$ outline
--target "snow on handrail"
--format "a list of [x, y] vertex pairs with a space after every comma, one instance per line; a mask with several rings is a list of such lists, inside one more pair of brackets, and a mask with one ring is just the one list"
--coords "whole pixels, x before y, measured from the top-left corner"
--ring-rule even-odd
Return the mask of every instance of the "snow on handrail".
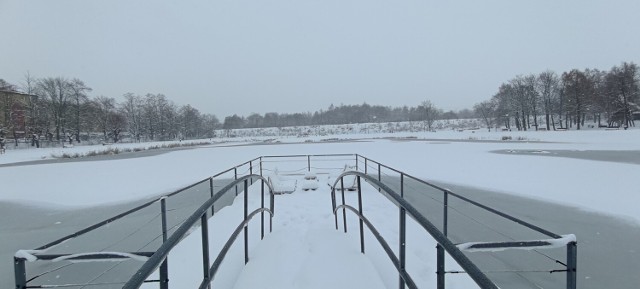
[[128, 259], [139, 261], [147, 261], [154, 252], [90, 252], [70, 254], [42, 254], [44, 250], [18, 250], [13, 257], [24, 259], [30, 262], [33, 262], [41, 260], [46, 260], [54, 262], [65, 261], [78, 262], [101, 261], [120, 261]]
[[500, 242], [469, 242], [456, 245], [460, 250], [468, 252], [494, 252], [503, 251], [511, 249], [527, 250], [546, 249], [550, 249], [563, 247], [572, 242], [576, 242], [576, 236], [572, 233], [567, 235], [562, 235], [562, 238], [555, 239], [535, 240]]

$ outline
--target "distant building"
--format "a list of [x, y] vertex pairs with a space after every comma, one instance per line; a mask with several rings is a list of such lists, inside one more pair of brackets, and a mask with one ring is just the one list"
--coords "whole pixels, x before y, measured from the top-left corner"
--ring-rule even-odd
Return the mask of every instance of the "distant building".
[[32, 101], [35, 101], [36, 97], [35, 95], [26, 94], [14, 91], [10, 91], [0, 90], [0, 128], [4, 133], [6, 138], [20, 138], [26, 136], [28, 127], [27, 126], [29, 120], [28, 109], [31, 105]]

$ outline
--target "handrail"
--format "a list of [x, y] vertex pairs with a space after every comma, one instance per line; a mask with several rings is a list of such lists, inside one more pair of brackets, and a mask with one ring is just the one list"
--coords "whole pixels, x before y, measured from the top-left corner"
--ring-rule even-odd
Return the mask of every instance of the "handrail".
[[107, 224], [138, 211], [151, 205], [159, 201], [163, 198], [170, 197], [180, 193], [193, 187], [203, 183], [231, 171], [236, 168], [252, 163], [251, 162], [259, 160], [259, 157], [235, 166], [229, 169], [212, 176], [199, 181], [176, 190], [170, 193], [149, 201], [131, 209], [117, 215], [94, 224], [68, 235], [54, 241], [50, 242], [35, 249], [36, 250], [43, 250], [52, 247], [61, 243], [67, 240], [72, 239], [79, 236], [87, 233]]
[[246, 219], [241, 223], [231, 235], [223, 247], [218, 256], [209, 269], [209, 276], [210, 280], [203, 279], [199, 287], [200, 289], [207, 288], [209, 283], [212, 281], [226, 255], [242, 230], [249, 222], [254, 216], [261, 212], [268, 212], [273, 218], [273, 212], [266, 208], [258, 208], [248, 215]]
[[304, 157], [309, 157], [307, 156], [314, 157], [331, 157], [336, 156], [334, 157], [347, 156], [355, 156], [358, 154], [313, 154], [305, 155], [307, 154], [303, 155], [265, 155], [261, 157], [264, 158], [285, 158]]
[[37, 248], [34, 250], [43, 250], [52, 247], [61, 243], [65, 241], [79, 236], [94, 230], [102, 226], [110, 223], [121, 218], [140, 210], [149, 206], [159, 201], [163, 198], [167, 197], [172, 196], [195, 186], [203, 183], [209, 180], [208, 178], [195, 183], [184, 187], [164, 196], [154, 199], [136, 207], [117, 215], [92, 225], [85, 228], [76, 232], [51, 242]]
[[357, 217], [365, 223], [374, 236], [382, 246], [387, 255], [391, 260], [394, 265], [398, 271], [401, 277], [410, 289], [418, 288], [415, 283], [405, 269], [401, 268], [400, 267], [399, 261], [386, 241], [368, 219], [361, 214], [356, 209], [351, 206], [347, 205], [340, 205], [335, 208], [333, 213], [337, 216], [337, 211], [341, 208], [345, 208], [353, 212]]
[[[337, 209], [349, 210], [355, 213], [360, 219], [361, 249], [364, 254], [363, 223], [366, 224], [383, 248], [400, 274], [400, 287], [404, 289], [404, 283], [411, 288], [416, 288], [405, 268], [404, 260], [406, 225], [405, 217], [408, 212], [438, 243], [438, 288], [445, 283], [440, 283], [440, 279], [444, 280], [444, 250], [448, 252], [474, 280], [481, 288], [496, 288], [495, 284], [468, 259], [447, 237], [447, 196], [451, 195], [480, 208], [556, 239], [560, 236], [517, 218], [425, 181], [365, 157], [358, 154], [318, 154], [316, 155], [281, 155], [261, 156], [245, 162], [202, 180], [140, 205], [134, 208], [40, 247], [38, 250], [45, 249], [86, 233], [156, 203], [161, 200], [164, 215], [164, 199], [177, 194], [208, 181], [210, 185], [211, 197], [174, 231], [170, 238], [165, 240], [156, 252], [138, 252], [134, 254], [153, 254], [123, 288], [138, 288], [152, 272], [160, 266], [160, 280], [152, 280], [160, 283], [162, 288], [167, 288], [167, 274], [163, 275], [164, 261], [170, 252], [200, 218], [203, 232], [203, 262], [204, 275], [203, 284], [212, 280], [227, 252], [244, 227], [245, 233], [245, 263], [248, 259], [246, 243], [248, 222], [257, 214], [267, 212], [273, 217], [274, 211], [274, 198], [272, 185], [263, 176], [263, 162], [267, 162], [271, 158], [287, 158], [306, 157], [307, 167], [311, 169], [311, 157], [355, 157], [355, 170], [342, 173], [333, 184], [331, 193], [333, 210], [337, 226]], [[211, 209], [213, 215], [213, 204], [235, 186], [237, 195], [237, 185], [244, 181], [246, 194], [248, 186], [248, 179], [262, 180], [262, 198], [264, 197], [264, 182], [269, 187], [271, 199], [269, 210], [265, 207], [263, 199], [261, 207], [248, 215], [245, 193], [245, 219], [233, 233], [212, 265], [209, 268], [208, 251], [208, 240], [204, 239], [208, 235], [206, 212]], [[337, 206], [335, 193], [338, 182], [348, 175], [358, 176], [358, 193], [361, 195], [361, 177], [384, 192], [394, 204], [400, 208], [400, 246], [399, 257], [395, 256], [384, 239], [362, 212], [361, 196], [359, 198], [359, 213], [355, 208], [345, 204], [343, 195], [342, 205]], [[404, 176], [438, 190], [444, 192], [444, 233], [440, 231], [402, 197]], [[559, 262], [567, 267], [567, 288], [575, 288], [576, 266], [576, 242], [567, 245], [567, 264]], [[381, 167], [400, 174], [400, 195], [382, 182], [380, 178]], [[16, 272], [16, 284], [24, 284], [21, 288], [26, 288], [24, 260], [14, 256]], [[232, 182], [214, 194], [213, 179], [230, 172], [234, 174]], [[367, 160], [378, 166], [378, 179], [366, 174]], [[364, 174], [358, 169], [360, 158], [364, 159], [365, 165]], [[241, 174], [237, 170], [242, 167], [248, 169]], [[255, 162], [259, 162], [259, 176], [256, 166]], [[345, 160], [343, 159], [323, 159], [323, 160]], [[346, 233], [346, 215], [344, 219]], [[240, 176], [248, 172], [248, 175]], [[51, 256], [41, 255], [47, 258]]]
[[434, 184], [428, 182], [408, 174], [385, 165], [373, 160], [360, 155], [358, 156], [364, 159], [372, 162], [390, 170], [410, 178], [418, 182], [431, 187], [458, 198], [473, 205], [517, 223], [538, 232], [553, 238], [558, 239], [563, 237], [559, 235], [517, 218], [484, 205], [477, 202]]
[[[267, 179], [259, 175], [251, 174], [239, 178], [222, 189], [216, 194], [200, 206], [190, 217], [186, 219], [160, 247], [153, 256], [152, 255], [123, 287], [123, 289], [128, 289], [139, 288], [144, 282], [148, 276], [156, 270], [167, 256], [172, 249], [177, 245], [182, 238], [188, 234], [192, 226], [195, 225], [214, 203], [228, 191], [239, 183], [252, 178], [262, 179], [269, 186], [271, 197], [273, 198], [273, 187], [268, 183]], [[273, 206], [273, 202], [270, 204]], [[271, 209], [273, 212], [273, 207]]]
[[406, 210], [414, 219], [421, 226], [430, 234], [469, 275], [481, 288], [498, 289], [496, 285], [473, 263], [439, 230], [410, 204], [394, 191], [383, 183], [368, 175], [358, 171], [347, 171], [338, 176], [333, 186], [332, 195], [332, 201], [335, 211], [335, 188], [341, 179], [346, 176], [352, 175], [364, 178], [369, 182], [382, 189], [392, 199], [396, 202], [397, 206]]

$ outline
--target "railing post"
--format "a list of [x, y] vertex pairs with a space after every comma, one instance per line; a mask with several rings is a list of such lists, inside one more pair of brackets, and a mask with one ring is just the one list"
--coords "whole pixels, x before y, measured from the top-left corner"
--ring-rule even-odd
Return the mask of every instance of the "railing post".
[[335, 227], [337, 231], [338, 229], [338, 219], [336, 209], [337, 204], [335, 193], [335, 187], [333, 187], [331, 192], [332, 204], [332, 212], [334, 213]]
[[[244, 181], [244, 219], [246, 222], [248, 215], [248, 181], [246, 178]], [[244, 248], [245, 260], [245, 264], [247, 264], [249, 260], [248, 251], [248, 223], [244, 228]]]
[[[234, 180], [237, 180], [238, 177], [237, 172], [237, 167], [234, 167]], [[238, 188], [237, 184], [233, 187], [235, 187], [235, 196], [239, 195], [238, 194]]]
[[445, 236], [446, 237], [448, 233], [448, 191], [445, 190], [444, 192], [443, 219], [443, 233]]
[[[378, 163], [378, 181], [381, 182], [381, 165], [382, 164]], [[381, 192], [381, 188], [378, 188], [378, 191]]]
[[27, 288], [26, 274], [26, 270], [25, 259], [16, 257], [14, 257], [14, 267], [15, 281], [16, 289], [22, 289]]
[[445, 252], [443, 247], [439, 244], [438, 243], [436, 247], [437, 251], [437, 272], [436, 270], [437, 277], [437, 289], [444, 289], [445, 287]]
[[311, 168], [310, 161], [310, 155], [307, 155], [307, 161], [308, 167], [308, 171], [310, 171], [310, 166]]
[[[211, 178], [209, 180], [210, 192], [210, 196], [212, 199], [214, 195], [214, 191], [213, 178]], [[211, 207], [211, 216], [213, 216], [215, 212], [215, 205], [214, 203]]]
[[203, 268], [203, 275], [208, 284], [207, 288], [211, 288], [210, 283], [211, 281], [209, 273], [210, 262], [209, 261], [209, 252], [208, 229], [208, 220], [205, 212], [201, 217], [201, 224], [202, 244], [202, 248], [203, 256], [202, 254]]
[[272, 213], [270, 215], [270, 223], [269, 232], [272, 232], [273, 224], [272, 219], [273, 221], [273, 216], [275, 213], [275, 203], [273, 191], [272, 192], [270, 187], [270, 194], [269, 192], [270, 198], [270, 209]]
[[[437, 272], [436, 270], [437, 278], [437, 289], [445, 289], [445, 251], [443, 247], [438, 243], [436, 247], [437, 251]], [[444, 190], [443, 193], [443, 233], [445, 237], [447, 237], [448, 231], [448, 191]]]
[[[400, 206], [399, 225], [399, 268], [401, 272], [405, 271], [406, 257], [406, 210]], [[399, 289], [405, 289], [405, 281], [400, 274], [399, 281]]]
[[357, 168], [359, 167], [358, 164], [358, 159], [359, 161], [358, 156], [356, 153], [355, 158], [355, 165], [356, 171], [360, 170]]
[[[261, 208], [263, 208], [265, 207], [264, 194], [264, 183], [265, 185], [264, 179], [261, 179]], [[264, 237], [264, 211], [262, 211], [261, 214], [261, 241]]]
[[368, 172], [368, 168], [367, 159], [365, 156], [364, 161], [365, 170], [364, 168], [365, 174], [369, 173]]
[[[249, 172], [251, 176], [253, 173], [253, 168], [252, 161], [250, 161], [249, 164], [250, 168], [249, 166]], [[250, 183], [253, 184], [253, 178], [250, 178]]]
[[262, 155], [259, 159], [259, 166], [260, 172], [260, 176], [263, 176], [263, 170], [262, 159]]
[[404, 175], [402, 172], [400, 175], [400, 194], [403, 199], [404, 197]]
[[567, 289], [576, 289], [577, 287], [577, 242], [571, 242], [567, 244]]
[[[342, 176], [340, 180], [341, 186], [342, 204], [343, 205], [345, 205], [345, 197], [343, 177]], [[347, 227], [346, 214], [346, 210], [343, 206], [343, 220], [344, 232], [347, 233]]]
[[[363, 216], [362, 199], [361, 180], [360, 176], [357, 176], [357, 180], [358, 198], [358, 206], [359, 214]], [[364, 235], [363, 228], [363, 221], [360, 217], [359, 220], [360, 237], [361, 249], [361, 253], [365, 253]]]
[[[169, 283], [168, 274], [168, 256], [161, 264], [159, 273], [160, 289], [168, 289], [168, 281]], [[162, 197], [160, 201], [161, 203], [161, 217], [162, 235], [163, 243], [167, 241], [168, 236], [167, 235], [167, 229], [166, 206], [166, 197]]]

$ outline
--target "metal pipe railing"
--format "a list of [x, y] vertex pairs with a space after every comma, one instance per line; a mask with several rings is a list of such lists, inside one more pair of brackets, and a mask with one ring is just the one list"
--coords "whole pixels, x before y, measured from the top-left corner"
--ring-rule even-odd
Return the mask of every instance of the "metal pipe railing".
[[[208, 273], [211, 279], [209, 281], [214, 278], [221, 264], [234, 242], [240, 234], [246, 227], [248, 223], [256, 214], [261, 213], [268, 212], [272, 217], [273, 215], [272, 211], [266, 208], [258, 208], [251, 213], [246, 216], [244, 221], [235, 229], [228, 240], [223, 247], [221, 251], [212, 265], [209, 269]], [[208, 286], [207, 280], [203, 280], [198, 288], [202, 289]]]
[[453, 196], [475, 206], [507, 219], [529, 228], [533, 230], [553, 238], [561, 238], [561, 236], [522, 220], [479, 203], [458, 194], [454, 193], [449, 190], [428, 182], [408, 174], [375, 161], [359, 155], [362, 158], [366, 160], [364, 161], [372, 162], [380, 167], [386, 168], [399, 174], [404, 177], [407, 177], [413, 180], [441, 191], [447, 196]]
[[[335, 187], [339, 181], [342, 181], [345, 176], [355, 176], [364, 178], [370, 183], [386, 194], [399, 208], [403, 208], [410, 216], [434, 238], [480, 287], [484, 289], [499, 289], [496, 285], [473, 263], [441, 232], [429, 221], [421, 214], [416, 209], [393, 190], [372, 176], [356, 171], [350, 171], [340, 174], [332, 187]], [[332, 189], [332, 198], [335, 198], [335, 189]], [[341, 206], [344, 212], [345, 205], [344, 201]], [[345, 217], [344, 226], [346, 233], [346, 219]], [[404, 227], [407, 224], [400, 224]], [[333, 207], [333, 212], [337, 209]]]
[[[338, 205], [333, 212], [335, 216], [340, 208], [348, 210], [354, 213], [359, 219], [359, 221], [364, 223], [371, 232], [376, 239], [381, 245], [383, 249], [387, 255], [391, 260], [393, 264], [399, 272], [402, 282], [406, 284], [410, 289], [416, 289], [417, 287], [415, 283], [410, 276], [402, 266], [400, 266], [400, 262], [386, 241], [368, 219], [361, 214], [358, 210], [351, 206], [347, 205]], [[362, 231], [361, 234], [362, 237]]]
[[[183, 237], [187, 235], [192, 227], [205, 216], [210, 207], [229, 190], [241, 182], [245, 182], [245, 188], [247, 188], [246, 184], [250, 178], [255, 178], [260, 179], [268, 184], [270, 191], [270, 197], [274, 199], [273, 189], [266, 179], [259, 175], [247, 175], [239, 178], [235, 181], [226, 186], [211, 198], [204, 203], [185, 221], [175, 231], [162, 245], [155, 253], [133, 276], [122, 288], [129, 289], [139, 288], [150, 274], [153, 273], [163, 260], [167, 257], [169, 253], [179, 242]], [[245, 196], [245, 208], [247, 199]], [[249, 193], [246, 190], [245, 195]], [[203, 243], [205, 238], [203, 235]], [[273, 211], [273, 206], [270, 210]]]
[[159, 201], [163, 198], [171, 197], [196, 186], [208, 181], [210, 182], [210, 189], [213, 190], [213, 184], [211, 183], [213, 179], [240, 167], [252, 161], [258, 160], [261, 158], [256, 158], [216, 174], [212, 176], [197, 182], [178, 189], [170, 193], [149, 201], [122, 213], [89, 226], [76, 232], [51, 242], [37, 248], [34, 250], [43, 250], [52, 247], [70, 239], [80, 236], [119, 219], [149, 206]]
[[[347, 233], [346, 218], [346, 209], [359, 216], [361, 252], [365, 251], [363, 224], [371, 230], [377, 232], [373, 226], [364, 216], [362, 206], [361, 177], [366, 180], [388, 196], [399, 207], [400, 231], [399, 242], [400, 240], [399, 257], [393, 256], [393, 251], [385, 249], [400, 274], [399, 287], [404, 289], [405, 283], [410, 289], [416, 286], [405, 271], [406, 239], [406, 214], [409, 213], [438, 243], [437, 266], [438, 284], [437, 288], [444, 288], [444, 251], [448, 252], [482, 288], [495, 288], [494, 284], [472, 263], [460, 251], [447, 237], [448, 225], [448, 197], [452, 196], [501, 217], [553, 238], [560, 238], [560, 236], [534, 225], [433, 184], [427, 182], [358, 154], [319, 154], [317, 155], [275, 155], [258, 157], [228, 169], [210, 177], [177, 190], [167, 195], [140, 205], [134, 208], [40, 247], [37, 250], [49, 248], [65, 241], [89, 232], [144, 208], [159, 201], [161, 202], [163, 223], [163, 244], [127, 283], [124, 288], [135, 288], [144, 282], [148, 275], [160, 266], [160, 280], [147, 280], [147, 282], [159, 282], [162, 289], [168, 288], [167, 256], [169, 252], [192, 226], [200, 220], [203, 233], [203, 252], [208, 251], [208, 240], [207, 213], [210, 207], [212, 216], [214, 215], [214, 202], [227, 193], [232, 187], [238, 190], [238, 184], [244, 182], [245, 199], [244, 220], [227, 242], [231, 245], [241, 231], [245, 231], [245, 262], [248, 262], [247, 239], [247, 222], [259, 212], [261, 216], [261, 239], [264, 238], [264, 211], [268, 212], [273, 219], [275, 199], [271, 185], [263, 176], [264, 165], [269, 159], [282, 158], [305, 158], [300, 160], [306, 162], [305, 170], [311, 170], [312, 161], [338, 161], [336, 160], [318, 160], [312, 158], [341, 157], [354, 157], [356, 171], [345, 172], [338, 177], [332, 187], [331, 200], [334, 211], [336, 229], [338, 229], [337, 210], [342, 208], [344, 229]], [[166, 210], [165, 199], [208, 181], [209, 182], [210, 198], [184, 222], [170, 237], [166, 237]], [[404, 187], [406, 178], [408, 178], [443, 192], [443, 231], [441, 232], [404, 199]], [[577, 251], [576, 242], [572, 242], [567, 245], [567, 264], [561, 263], [567, 267], [567, 288], [576, 289], [576, 269]], [[253, 178], [261, 179], [261, 208], [248, 214], [246, 205], [249, 179], [253, 184]], [[353, 175], [357, 176], [358, 200], [358, 210], [346, 204], [344, 196], [344, 176]], [[208, 285], [213, 278], [226, 252], [221, 252], [210, 267], [208, 257], [203, 255], [203, 283]], [[25, 259], [14, 257], [16, 288], [27, 288]], [[382, 168], [400, 174], [400, 194], [398, 194], [382, 182]], [[213, 179], [232, 172], [234, 181], [214, 194]], [[264, 195], [264, 185], [265, 181], [270, 191], [269, 209], [265, 208]], [[342, 205], [337, 205], [335, 192], [338, 181], [342, 190]], [[368, 167], [373, 164], [377, 169], [376, 176], [368, 175]], [[259, 164], [259, 175], [254, 174], [254, 164], [257, 160]], [[378, 241], [385, 247], [386, 241], [377, 234]], [[249, 165], [246, 171], [239, 173], [238, 169]], [[271, 221], [269, 227], [270, 232], [273, 225]], [[362, 160], [365, 166], [359, 165]], [[249, 175], [241, 176], [248, 171]]]
[[[443, 192], [443, 235], [447, 238], [448, 226], [448, 218], [449, 196], [451, 196], [503, 218], [555, 239], [560, 239], [562, 236], [544, 229], [515, 217], [482, 204], [461, 195], [454, 193], [449, 190], [425, 181], [378, 162], [357, 154], [355, 163], [359, 163], [361, 158], [364, 162], [364, 175], [369, 175], [368, 168], [371, 163], [373, 167], [377, 167], [377, 176], [370, 176], [370, 179], [376, 179], [381, 182], [381, 167], [399, 174], [400, 180], [400, 198], [404, 198], [404, 186], [405, 178], [409, 178], [420, 183]], [[577, 255], [576, 242], [567, 244], [567, 265], [561, 262], [557, 262], [567, 267], [567, 289], [576, 289], [576, 273]], [[445, 288], [445, 267], [444, 248], [438, 243], [437, 250], [437, 270], [438, 280], [437, 289]], [[399, 288], [403, 288], [402, 281]], [[400, 247], [401, 253], [404, 248]]]

